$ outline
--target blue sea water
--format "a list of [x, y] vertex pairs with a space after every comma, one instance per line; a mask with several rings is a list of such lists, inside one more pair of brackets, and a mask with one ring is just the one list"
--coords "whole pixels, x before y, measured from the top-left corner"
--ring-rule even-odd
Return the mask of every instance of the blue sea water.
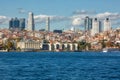
[[93, 52], [2, 52], [0, 54], [0, 80], [120, 80], [120, 52], [111, 53]]

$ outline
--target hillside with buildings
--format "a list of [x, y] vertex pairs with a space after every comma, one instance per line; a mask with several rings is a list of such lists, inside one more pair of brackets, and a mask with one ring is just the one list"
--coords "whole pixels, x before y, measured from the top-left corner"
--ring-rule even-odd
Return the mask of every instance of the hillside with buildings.
[[[112, 29], [111, 22], [109, 18], [107, 18], [102, 22], [97, 18], [93, 18], [85, 17], [84, 22], [84, 24], [85, 30], [81, 30], [77, 31], [73, 30], [58, 30], [50, 31], [50, 17], [46, 17], [46, 26], [45, 30], [35, 30], [34, 15], [31, 11], [28, 16], [27, 24], [27, 28], [26, 26], [26, 22], [24, 18], [19, 18], [21, 19], [16, 18], [12, 18], [9, 22], [9, 29], [1, 29], [0, 32], [0, 48], [2, 52], [2, 50], [13, 51], [100, 51], [104, 48], [116, 48], [120, 49], [120, 28], [116, 29]], [[102, 28], [102, 24], [103, 22], [103, 26]]]

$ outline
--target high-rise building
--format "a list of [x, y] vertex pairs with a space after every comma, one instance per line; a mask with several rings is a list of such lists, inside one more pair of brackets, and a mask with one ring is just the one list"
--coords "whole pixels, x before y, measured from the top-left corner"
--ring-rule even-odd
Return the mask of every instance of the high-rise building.
[[49, 33], [50, 29], [50, 17], [47, 17], [46, 20], [46, 31], [48, 31]]
[[20, 19], [16, 18], [12, 18], [9, 22], [9, 29], [16, 30], [14, 29], [20, 30], [24, 30], [25, 28], [25, 19], [23, 18]]
[[13, 24], [14, 29], [15, 28], [19, 28], [19, 19], [15, 18]]
[[92, 37], [93, 36], [98, 33], [100, 32], [100, 21], [96, 18], [94, 19], [93, 20], [92, 24], [93, 24], [91, 32]]
[[12, 18], [9, 22], [9, 29], [15, 29], [19, 28], [19, 20], [16, 18]]
[[102, 23], [103, 22], [99, 21], [99, 32], [102, 32]]
[[25, 18], [21, 18], [20, 20], [19, 18], [19, 24], [20, 22], [19, 26], [20, 30], [24, 30], [25, 28]]
[[108, 31], [111, 30], [111, 23], [109, 18], [106, 18], [104, 21], [104, 31]]
[[86, 19], [84, 21], [85, 25], [85, 31], [88, 31], [92, 29], [92, 18], [89, 18], [88, 16], [84, 18]]
[[34, 14], [31, 12], [29, 12], [28, 23], [27, 27], [28, 25], [28, 29], [26, 30], [30, 31], [34, 31], [35, 29], [34, 18]]
[[13, 17], [9, 22], [9, 29], [13, 29], [14, 27], [13, 28], [14, 21]]

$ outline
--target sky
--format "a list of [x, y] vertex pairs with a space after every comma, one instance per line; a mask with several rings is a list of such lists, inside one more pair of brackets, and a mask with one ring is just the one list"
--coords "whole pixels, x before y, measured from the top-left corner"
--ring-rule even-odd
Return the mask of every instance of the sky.
[[[0, 0], [0, 28], [9, 28], [9, 20], [12, 18], [18, 17], [19, 18], [26, 18], [26, 22], [27, 20], [29, 11], [34, 13], [34, 17], [35, 21], [36, 30], [40, 29], [44, 29], [45, 27], [45, 20], [48, 15], [51, 19], [50, 22], [51, 20], [50, 26], [51, 24], [51, 30], [58, 29], [71, 29], [69, 28], [74, 27], [78, 28], [83, 29], [84, 25], [84, 19], [87, 15], [88, 16], [92, 18], [98, 17], [97, 18], [102, 21], [107, 17], [108, 17], [111, 19], [112, 27], [115, 28], [120, 26], [120, 10], [119, 8], [120, 0]], [[27, 25], [26, 26], [27, 28]]]

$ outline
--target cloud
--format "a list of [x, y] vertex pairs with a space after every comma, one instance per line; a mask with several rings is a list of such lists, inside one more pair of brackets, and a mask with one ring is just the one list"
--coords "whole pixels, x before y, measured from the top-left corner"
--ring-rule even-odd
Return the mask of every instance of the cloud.
[[99, 13], [89, 11], [81, 10], [82, 11], [78, 10], [73, 12], [74, 14], [75, 15], [71, 16], [73, 20], [72, 21], [72, 25], [75, 26], [79, 26], [84, 25], [84, 20], [86, 16], [89, 16], [91, 18], [95, 18], [95, 17], [102, 21], [106, 18], [110, 18], [112, 25], [120, 25], [120, 13], [116, 12], [116, 13], [109, 12]]
[[96, 11], [91, 11], [81, 10], [77, 10], [72, 13], [76, 15], [85, 14], [83, 15], [87, 14], [85, 15], [90, 14], [96, 14]]
[[81, 18], [75, 18], [74, 20], [73, 18], [72, 25], [74, 26], [78, 26], [82, 25], [83, 22]]
[[118, 20], [114, 20], [116, 21], [112, 21], [112, 25], [116, 25], [120, 26], [120, 21]]
[[115, 26], [119, 26], [120, 24], [120, 13], [116, 12], [117, 13], [105, 12], [103, 13], [96, 14], [95, 18], [96, 17], [100, 19], [100, 20], [104, 20], [106, 18], [110, 18], [112, 26], [117, 25]]
[[36, 15], [34, 16], [35, 22], [40, 23], [40, 22], [44, 22], [45, 20], [48, 16], [46, 15]]
[[27, 11], [26, 10], [22, 8], [18, 8], [18, 13], [23, 14], [25, 14]]
[[96, 13], [96, 11], [92, 11], [82, 10], [76, 10], [75, 12], [74, 10], [72, 17], [71, 15], [72, 21], [72, 26], [84, 26], [84, 20], [86, 16], [93, 17]]
[[116, 20], [120, 19], [120, 13], [115, 13], [106, 12], [98, 14], [95, 16], [101, 19], [104, 19], [108, 17], [109, 18], [112, 20]]
[[81, 10], [77, 10], [72, 13], [74, 13], [72, 17], [74, 18], [78, 18], [79, 17], [83, 19], [87, 16], [91, 17], [92, 18], [96, 17], [97, 18], [102, 19], [102, 20], [106, 18], [110, 18], [112, 20], [116, 20], [120, 19], [120, 13], [116, 12], [116, 13], [109, 12], [99, 13], [94, 12], [96, 11], [91, 11]]
[[[96, 13], [96, 11], [91, 11], [81, 10], [77, 10], [73, 12], [73, 15], [67, 17], [65, 16], [50, 15], [39, 14], [41, 15], [35, 15], [34, 18], [36, 23], [40, 23], [45, 22], [47, 17], [50, 17], [50, 21], [53, 22], [62, 22], [66, 21], [70, 23], [67, 24], [71, 27], [71, 26], [80, 27], [84, 27], [84, 20], [86, 16], [89, 16], [91, 18], [95, 18], [95, 17], [102, 21], [106, 18], [108, 18], [106, 17], [110, 18], [112, 25], [120, 25], [120, 13], [117, 12], [115, 13], [110, 12]], [[62, 25], [61, 23], [60, 25]]]
[[9, 20], [9, 18], [5, 16], [0, 16], [0, 24], [6, 24]]
[[58, 22], [67, 20], [71, 20], [70, 19], [69, 17], [60, 16], [50, 15], [45, 15], [39, 14], [41, 15], [36, 15], [34, 16], [35, 22], [40, 23], [41, 22], [45, 22], [47, 17], [50, 17], [50, 21]]

